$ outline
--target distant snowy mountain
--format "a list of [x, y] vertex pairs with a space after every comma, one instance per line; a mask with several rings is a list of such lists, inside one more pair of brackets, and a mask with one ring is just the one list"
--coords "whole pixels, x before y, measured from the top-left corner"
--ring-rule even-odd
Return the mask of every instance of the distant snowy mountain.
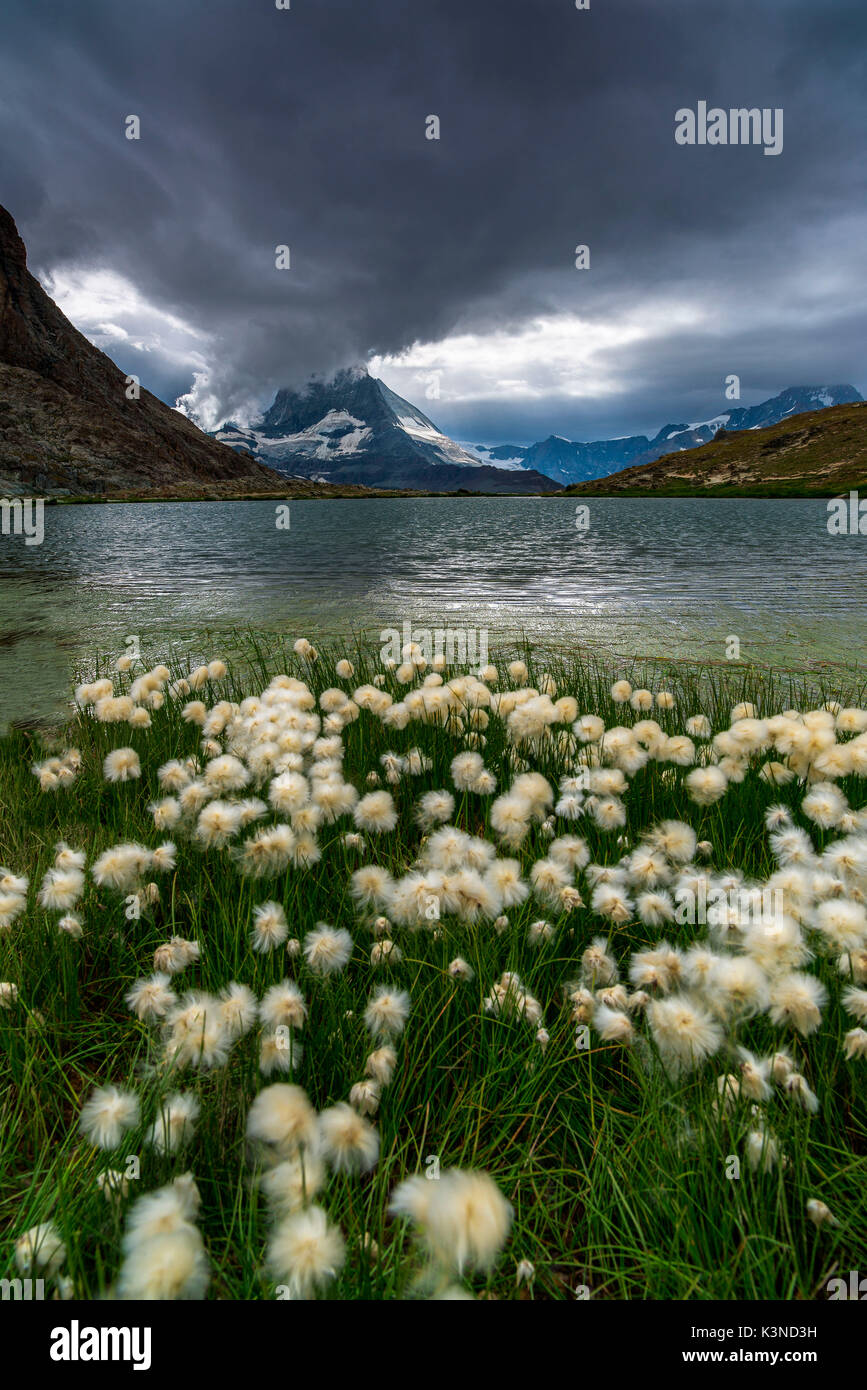
[[524, 492], [557, 491], [558, 484], [529, 467], [495, 466], [443, 434], [428, 417], [359, 366], [341, 371], [330, 380], [313, 379], [304, 391], [281, 390], [260, 421], [246, 429], [228, 421], [215, 432], [216, 440], [251, 455], [280, 473], [336, 483], [361, 483], [369, 486], [423, 489], [433, 491]]
[[505, 444], [496, 446], [466, 445], [481, 461], [501, 467], [534, 469], [564, 485], [607, 476], [628, 467], [652, 462], [668, 453], [696, 447], [711, 442], [721, 428], [728, 433], [776, 424], [794, 415], [835, 405], [857, 403], [863, 398], [852, 385], [842, 385], [792, 387], [754, 407], [736, 407], [709, 420], [696, 423], [668, 423], [653, 438], [643, 435], [584, 443], [553, 436], [528, 446]]
[[510, 445], [489, 447], [462, 442], [461, 447], [469, 453], [474, 455], [480, 462], [505, 469], [522, 469], [526, 467], [525, 457], [532, 446], [516, 446]]

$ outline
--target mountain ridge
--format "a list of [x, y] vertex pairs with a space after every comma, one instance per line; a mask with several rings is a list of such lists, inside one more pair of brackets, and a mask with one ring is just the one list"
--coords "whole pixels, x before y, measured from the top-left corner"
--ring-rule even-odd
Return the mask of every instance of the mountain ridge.
[[655, 436], [637, 435], [616, 439], [585, 442], [568, 440], [556, 434], [526, 446], [504, 444], [487, 449], [481, 445], [475, 446], [481, 459], [520, 460], [523, 466], [535, 467], [565, 486], [609, 476], [626, 468], [643, 466], [670, 453], [696, 448], [711, 442], [721, 428], [728, 432], [758, 429], [779, 423], [795, 415], [840, 405], [861, 403], [863, 398], [850, 383], [831, 385], [788, 387], [776, 395], [751, 407], [734, 407], [706, 421], [695, 423], [666, 423]]
[[175, 485], [222, 493], [236, 487], [246, 492], [277, 489], [282, 481], [253, 458], [242, 458], [211, 439], [191, 422], [142, 387], [138, 399], [127, 397], [127, 377], [113, 362], [74, 327], [27, 268], [26, 248], [11, 214], [0, 205], [0, 490], [6, 495], [101, 495], [138, 488], [171, 490]]

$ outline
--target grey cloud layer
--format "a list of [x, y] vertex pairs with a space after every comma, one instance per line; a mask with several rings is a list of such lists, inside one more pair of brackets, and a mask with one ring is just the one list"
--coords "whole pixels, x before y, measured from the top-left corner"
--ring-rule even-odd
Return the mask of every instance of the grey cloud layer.
[[[63, 9], [37, 0], [6, 0], [0, 70], [0, 131], [6, 156], [1, 199], [17, 217], [36, 271], [66, 263], [108, 267], [132, 278], [144, 296], [213, 337], [212, 383], [228, 413], [248, 399], [342, 364], [462, 330], [480, 331], [537, 313], [568, 310], [595, 317], [618, 313], [649, 296], [678, 303], [691, 291], [733, 306], [721, 334], [693, 339], [678, 328], [612, 362], [626, 392], [613, 408], [553, 400], [531, 406], [440, 405], [437, 421], [468, 439], [623, 433], [681, 415], [693, 401], [696, 418], [719, 408], [718, 380], [733, 370], [759, 395], [799, 381], [849, 379], [864, 386], [863, 242], [865, 93], [863, 59], [867, 12], [847, 0], [758, 0], [711, 5], [689, 0], [593, 0], [590, 12], [577, 12], [568, 0], [298, 0], [282, 12], [264, 0], [153, 0], [140, 6], [85, 0]], [[786, 146], [778, 159], [751, 148], [682, 148], [674, 142], [674, 112], [701, 99], [718, 106], [784, 107]], [[152, 383], [168, 397], [188, 387], [190, 379], [155, 369]], [[593, 248], [589, 274], [571, 268], [577, 241]], [[142, 118], [142, 140], [126, 141], [122, 121], [131, 111]], [[292, 249], [292, 271], [274, 270], [274, 246], [286, 242]], [[424, 140], [424, 117], [441, 117], [441, 141]]]

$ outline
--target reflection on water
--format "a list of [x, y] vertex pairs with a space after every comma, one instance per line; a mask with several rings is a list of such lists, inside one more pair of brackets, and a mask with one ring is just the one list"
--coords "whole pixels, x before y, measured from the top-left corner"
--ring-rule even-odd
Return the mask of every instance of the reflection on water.
[[126, 634], [137, 633], [146, 651], [159, 653], [205, 626], [218, 632], [249, 625], [294, 635], [320, 636], [403, 626], [488, 628], [492, 641], [524, 632], [537, 640], [596, 645], [617, 653], [722, 659], [728, 635], [738, 636], [744, 659], [802, 665], [824, 660], [849, 664], [863, 659], [867, 592], [867, 539], [857, 536], [829, 536], [822, 501], [590, 499], [590, 529], [575, 530], [575, 500], [522, 498], [293, 501], [289, 530], [277, 529], [274, 502], [164, 503], [47, 507], [44, 544], [27, 548], [20, 537], [0, 536], [0, 720], [43, 714], [68, 691], [70, 664], [96, 649], [121, 652]]

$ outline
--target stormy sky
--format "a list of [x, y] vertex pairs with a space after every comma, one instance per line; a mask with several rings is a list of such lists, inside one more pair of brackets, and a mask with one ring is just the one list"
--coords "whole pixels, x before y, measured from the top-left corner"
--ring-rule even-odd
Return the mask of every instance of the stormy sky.
[[[362, 360], [459, 440], [528, 442], [552, 433], [588, 440], [707, 418], [725, 408], [725, 378], [740, 375], [742, 404], [754, 404], [788, 385], [851, 382], [866, 394], [867, 12], [862, 0], [593, 0], [586, 11], [565, 0], [296, 0], [284, 11], [272, 0], [4, 1], [0, 72], [1, 198], [27, 241], [30, 265], [81, 330], [170, 404], [178, 397], [208, 427], [228, 417], [247, 419], [281, 387]], [[675, 143], [675, 111], [704, 101], [711, 107], [783, 108], [784, 150], [768, 157], [761, 146], [686, 146]], [[590, 269], [575, 269], [576, 245], [590, 246]], [[141, 139], [125, 138], [127, 116], [140, 117]], [[275, 268], [276, 246], [290, 247], [290, 269]], [[440, 140], [425, 139], [430, 115], [440, 118]]]

